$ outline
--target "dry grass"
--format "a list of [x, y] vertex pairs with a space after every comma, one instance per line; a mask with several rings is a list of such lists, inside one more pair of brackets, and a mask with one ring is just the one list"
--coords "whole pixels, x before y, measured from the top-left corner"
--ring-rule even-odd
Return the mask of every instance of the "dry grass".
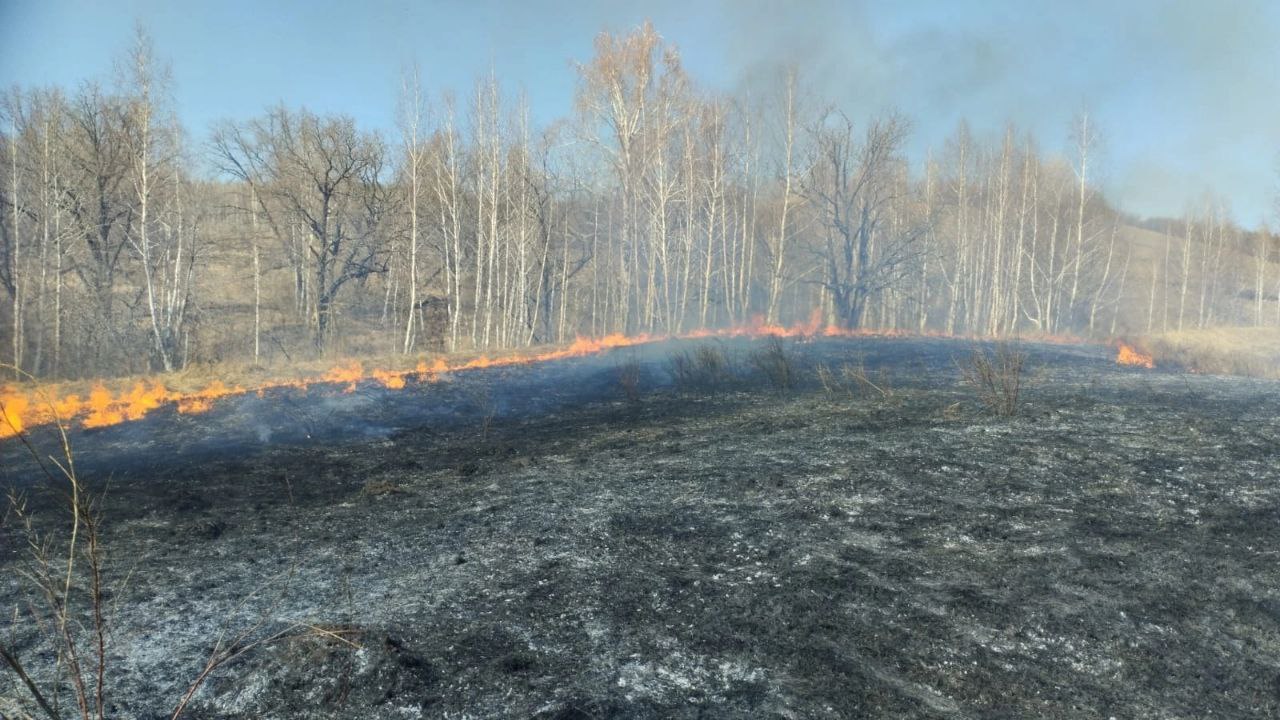
[[797, 363], [795, 358], [783, 340], [776, 336], [771, 336], [763, 348], [750, 354], [749, 359], [751, 364], [775, 390], [789, 390], [794, 388], [798, 381]]
[[[66, 516], [49, 523], [38, 523], [23, 494], [10, 488], [0, 528], [12, 521], [26, 545], [25, 560], [14, 569], [14, 580], [31, 590], [28, 601], [13, 608], [9, 618], [14, 628], [20, 623], [36, 630], [38, 650], [21, 657], [11, 632], [0, 633], [0, 673], [9, 672], [19, 680], [18, 717], [35, 717], [38, 713], [50, 719], [106, 720], [109, 716], [113, 656], [108, 650], [116, 606], [108, 604], [108, 597], [124, 597], [132, 573], [108, 584], [100, 496], [87, 491], [76, 471], [75, 457], [64, 422], [56, 422], [60, 444], [54, 454], [37, 448], [27, 433], [11, 426], [17, 440], [30, 454]], [[274, 603], [256, 621], [233, 636], [225, 629], [213, 640], [210, 654], [169, 715], [170, 720], [182, 718], [192, 698], [216, 671], [254, 649], [300, 634], [320, 636], [358, 648], [358, 637], [344, 627], [333, 628], [294, 621], [273, 632], [268, 626], [286, 592], [282, 588]], [[241, 607], [265, 588], [266, 584], [242, 600]], [[0, 369], [23, 375], [22, 371], [0, 363]], [[29, 660], [45, 667], [32, 671]], [[296, 567], [291, 565], [286, 574], [291, 578]], [[6, 704], [2, 716], [14, 707]]]
[[371, 479], [362, 486], [362, 494], [369, 497], [377, 497], [402, 494], [407, 492], [403, 487], [389, 480], [381, 479]]
[[843, 394], [853, 397], [858, 397], [889, 400], [896, 395], [887, 369], [881, 368], [874, 376], [866, 370], [864, 358], [858, 357], [855, 361], [843, 363], [837, 368], [832, 368], [824, 364], [817, 367], [817, 375], [820, 383], [828, 394]]
[[[46, 406], [44, 398], [59, 400], [74, 397], [82, 402], [104, 389], [115, 399], [125, 398], [140, 385], [148, 389], [158, 385], [163, 387], [173, 401], [176, 395], [190, 395], [218, 387], [250, 391], [258, 388], [300, 383], [323, 383], [325, 375], [336, 369], [346, 369], [358, 364], [366, 381], [377, 381], [375, 374], [384, 372], [391, 375], [412, 376], [421, 365], [431, 368], [441, 361], [454, 368], [482, 358], [497, 364], [564, 349], [562, 345], [542, 345], [519, 349], [479, 351], [463, 350], [451, 353], [332, 355], [311, 359], [300, 358], [267, 366], [239, 361], [211, 363], [195, 363], [174, 372], [92, 379], [45, 382], [24, 374], [15, 380], [12, 371], [0, 373], [0, 398], [11, 392]], [[60, 418], [70, 425], [78, 424], [79, 413], [87, 412], [82, 408], [77, 415]], [[27, 419], [28, 429], [34, 424]]]
[[1280, 328], [1224, 327], [1200, 330], [1188, 330], [1166, 333], [1142, 338], [1136, 342], [1139, 347], [1152, 355], [1158, 367], [1181, 368], [1201, 373], [1250, 376], [1280, 380]]
[[705, 391], [724, 387], [735, 379], [735, 373], [728, 357], [722, 348], [713, 344], [703, 344], [690, 351], [682, 351], [674, 353], [668, 358], [668, 370], [676, 387], [684, 391]]
[[424, 360], [429, 364], [437, 357], [446, 357], [452, 362], [461, 362], [482, 355], [478, 352], [444, 356], [430, 355], [382, 355], [359, 357], [340, 356], [303, 360], [271, 366], [255, 365], [249, 362], [233, 361], [214, 363], [194, 363], [174, 372], [104, 378], [60, 381], [52, 383], [38, 382], [28, 379], [18, 382], [0, 379], [0, 387], [9, 387], [20, 393], [33, 394], [37, 392], [59, 399], [73, 394], [85, 399], [96, 387], [102, 387], [117, 396], [127, 392], [140, 382], [161, 384], [169, 391], [177, 393], [193, 393], [209, 387], [216, 382], [226, 386], [251, 388], [259, 386], [297, 381], [314, 381], [335, 367], [360, 362], [364, 368], [403, 372], [412, 371], [417, 363]]
[[621, 362], [616, 366], [615, 375], [619, 386], [628, 402], [637, 403], [641, 397], [640, 383], [643, 374], [641, 364], [633, 352], [626, 360]]
[[964, 381], [975, 390], [981, 402], [991, 411], [1000, 417], [1011, 417], [1018, 413], [1023, 386], [1027, 355], [1007, 342], [996, 342], [990, 350], [980, 345], [974, 347], [971, 355], [958, 363]]

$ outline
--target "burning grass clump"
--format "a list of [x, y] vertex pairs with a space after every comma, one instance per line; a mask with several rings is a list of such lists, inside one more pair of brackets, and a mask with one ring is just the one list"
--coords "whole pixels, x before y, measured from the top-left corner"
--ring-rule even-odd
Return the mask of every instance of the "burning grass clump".
[[705, 392], [723, 388], [731, 383], [736, 377], [728, 357], [721, 347], [707, 344], [700, 345], [691, 351], [682, 351], [674, 353], [668, 358], [668, 370], [677, 389], [688, 392]]
[[776, 336], [770, 336], [765, 347], [750, 354], [749, 359], [751, 365], [767, 382], [773, 389], [782, 391], [794, 389], [798, 382], [798, 365], [795, 357], [785, 344], [782, 339]]
[[1027, 354], [1002, 340], [989, 349], [982, 346], [975, 346], [970, 356], [958, 363], [965, 383], [974, 389], [983, 405], [999, 417], [1011, 417], [1018, 414], [1021, 394], [1024, 384]]

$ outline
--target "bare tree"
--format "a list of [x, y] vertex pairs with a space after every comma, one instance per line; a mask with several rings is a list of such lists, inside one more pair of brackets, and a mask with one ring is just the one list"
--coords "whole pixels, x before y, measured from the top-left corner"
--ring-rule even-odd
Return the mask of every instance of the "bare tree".
[[770, 324], [777, 323], [787, 247], [788, 223], [788, 212], [792, 203], [793, 171], [797, 121], [796, 93], [797, 89], [797, 74], [793, 68], [786, 73], [784, 93], [782, 137], [782, 158], [781, 165], [782, 187], [776, 240], [771, 244], [770, 251], [772, 258], [766, 319]]
[[320, 117], [305, 111], [292, 112], [280, 107], [264, 117], [241, 124], [225, 123], [216, 132], [212, 144], [222, 172], [251, 184], [262, 211], [282, 241], [286, 239], [286, 228], [298, 224], [306, 234], [305, 248], [315, 287], [310, 309], [315, 347], [322, 350], [328, 338], [339, 293], [346, 285], [386, 271], [385, 242], [379, 232], [388, 210], [388, 195], [380, 178], [386, 157], [383, 143], [376, 135], [360, 132], [351, 118], [343, 116]]
[[421, 134], [425, 111], [419, 70], [416, 65], [407, 71], [402, 79], [399, 122], [402, 136], [404, 173], [409, 187], [406, 202], [409, 214], [409, 245], [407, 286], [408, 298], [402, 351], [407, 354], [413, 350], [415, 335], [415, 318], [420, 314], [417, 307], [419, 226], [420, 179], [425, 150]]
[[69, 169], [67, 182], [63, 189], [66, 209], [83, 251], [74, 256], [74, 271], [89, 293], [92, 320], [84, 328], [84, 343], [91, 366], [103, 366], [108, 355], [128, 344], [119, 341], [117, 283], [128, 242], [128, 228], [132, 225], [135, 208], [129, 193], [132, 163], [126, 139], [126, 118], [120, 107], [95, 84], [84, 88], [71, 107], [70, 136], [66, 145]]
[[7, 218], [10, 222], [6, 239], [5, 285], [11, 301], [12, 364], [17, 378], [23, 365], [23, 327], [24, 277], [20, 267], [22, 260], [22, 246], [23, 216], [20, 178], [18, 169], [19, 155], [19, 128], [23, 107], [22, 96], [15, 91], [6, 103], [10, 129], [8, 147], [9, 160], [8, 189], [7, 196], [10, 211]]
[[627, 260], [617, 265], [621, 287], [615, 328], [657, 330], [658, 309], [666, 294], [669, 277], [668, 210], [677, 189], [679, 152], [668, 145], [680, 137], [678, 131], [687, 107], [688, 83], [675, 48], [664, 44], [652, 25], [648, 23], [622, 39], [604, 32], [597, 37], [593, 61], [579, 67], [578, 107], [584, 122], [584, 138], [601, 150], [619, 185], [620, 227], [620, 252]]
[[191, 232], [187, 231], [182, 198], [184, 179], [178, 169], [180, 129], [164, 108], [169, 84], [169, 70], [155, 61], [152, 41], [143, 26], [136, 25], [134, 40], [121, 69], [126, 115], [126, 136], [131, 164], [131, 181], [136, 209], [127, 233], [127, 240], [139, 263], [144, 291], [143, 301], [151, 330], [153, 354], [157, 368], [167, 371], [174, 369], [178, 340], [182, 332], [192, 285], [191, 280], [196, 255]]
[[[1098, 127], [1087, 113], [1077, 117], [1066, 153], [1046, 152], [1012, 126], [990, 139], [963, 124], [918, 168], [904, 158], [908, 123], [897, 115], [855, 119], [833, 108], [815, 116], [801, 77], [786, 71], [773, 98], [708, 93], [688, 77], [676, 47], [646, 23], [628, 33], [598, 35], [592, 56], [577, 69], [576, 122], [537, 127], [524, 101], [505, 95], [493, 70], [479, 79], [460, 117], [447, 92], [433, 120], [418, 72], [404, 74], [394, 152], [348, 117], [283, 107], [217, 128], [210, 147], [221, 177], [198, 181], [174, 110], [165, 67], [140, 28], [111, 85], [87, 84], [65, 99], [57, 90], [14, 90], [0, 105], [0, 330], [12, 364], [42, 375], [116, 374], [179, 368], [189, 359], [262, 358], [268, 347], [342, 350], [349, 336], [410, 355], [429, 346], [502, 348], [617, 332], [675, 333], [760, 318], [772, 324], [812, 315], [848, 326], [1003, 335], [1029, 330], [1102, 334], [1125, 323], [1150, 330], [1265, 321], [1275, 240], [1240, 230], [1222, 202], [1191, 209], [1185, 221], [1171, 221], [1164, 248], [1146, 249], [1098, 187]], [[1129, 272], [1150, 263], [1152, 273], [1129, 281]], [[197, 285], [212, 296], [198, 304]]]
[[868, 300], [895, 282], [899, 271], [917, 251], [916, 243], [925, 228], [919, 224], [893, 233], [886, 225], [892, 204], [903, 200], [893, 180], [894, 174], [902, 171], [901, 149], [906, 137], [906, 121], [894, 113], [871, 122], [859, 140], [849, 117], [836, 111], [810, 130], [814, 154], [809, 172], [801, 184], [801, 192], [820, 215], [824, 231], [811, 248], [823, 267], [820, 283], [831, 296], [841, 325], [851, 328], [861, 327]]

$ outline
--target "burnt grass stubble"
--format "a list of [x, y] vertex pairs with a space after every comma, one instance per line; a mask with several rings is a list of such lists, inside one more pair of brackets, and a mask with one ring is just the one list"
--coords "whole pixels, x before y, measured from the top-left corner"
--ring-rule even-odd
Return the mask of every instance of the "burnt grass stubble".
[[[456, 376], [447, 390], [425, 388], [412, 401], [452, 412], [374, 435], [239, 447], [235, 452], [165, 451], [161, 419], [139, 462], [125, 462], [130, 435], [115, 439], [121, 462], [103, 502], [113, 607], [109, 711], [119, 717], [165, 717], [224, 627], [233, 633], [265, 616], [339, 630], [360, 649], [312, 632], [258, 649], [215, 672], [188, 713], [194, 718], [615, 717], [1275, 717], [1280, 709], [1280, 383], [1117, 368], [1106, 349], [1030, 345], [1029, 386], [1017, 417], [993, 418], [962, 382], [955, 359], [971, 352], [965, 343], [932, 340], [860, 340], [789, 344], [804, 381], [787, 393], [753, 379], [696, 393], [669, 387], [660, 348], [645, 356], [638, 401], [616, 387], [617, 357]], [[825, 393], [812, 379], [812, 367], [855, 355], [895, 383], [892, 398]], [[24, 545], [15, 528], [0, 530], [0, 598], [7, 612], [26, 592], [14, 572]], [[466, 404], [475, 383], [511, 389], [495, 418], [491, 402]], [[556, 388], [587, 388], [592, 400], [549, 402]], [[0, 672], [0, 697], [18, 697], [15, 676]], [[49, 496], [35, 488], [30, 502], [52, 522]], [[217, 423], [182, 418], [184, 436]], [[18, 627], [18, 650], [31, 649], [31, 628]], [[754, 346], [725, 343], [731, 357]], [[109, 442], [77, 438], [104, 453]]]

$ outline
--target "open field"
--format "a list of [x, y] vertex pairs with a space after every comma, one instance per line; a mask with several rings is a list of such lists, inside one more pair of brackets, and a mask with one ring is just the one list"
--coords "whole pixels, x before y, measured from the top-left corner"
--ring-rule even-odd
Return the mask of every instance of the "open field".
[[[190, 718], [618, 717], [1269, 717], [1280, 708], [1280, 382], [1117, 368], [1107, 347], [1029, 345], [1028, 387], [1013, 418], [989, 415], [959, 376], [969, 343], [935, 339], [855, 339], [786, 344], [799, 380], [791, 391], [772, 388], [751, 356], [763, 343], [744, 340], [656, 345], [546, 364], [470, 372], [397, 392], [366, 386], [351, 395], [277, 393], [236, 399], [196, 417], [161, 411], [138, 422], [72, 434], [89, 482], [109, 489], [103, 501], [111, 609], [111, 714], [164, 718], [203, 663], [216, 636], [261, 624], [259, 636], [296, 622], [313, 628], [260, 648], [219, 669], [194, 700]], [[723, 347], [735, 378], [701, 388], [673, 387], [668, 357], [702, 345]], [[13, 522], [0, 528], [0, 606], [7, 613], [28, 594], [15, 572], [26, 550]], [[43, 527], [52, 527], [59, 512], [10, 441], [0, 448]], [[815, 369], [860, 362], [883, 392], [821, 386]], [[48, 667], [49, 654], [28, 624], [1, 628], [34, 667]], [[638, 399], [628, 400], [617, 380], [623, 368], [636, 368]], [[20, 697], [13, 675], [0, 673], [0, 698]]]

